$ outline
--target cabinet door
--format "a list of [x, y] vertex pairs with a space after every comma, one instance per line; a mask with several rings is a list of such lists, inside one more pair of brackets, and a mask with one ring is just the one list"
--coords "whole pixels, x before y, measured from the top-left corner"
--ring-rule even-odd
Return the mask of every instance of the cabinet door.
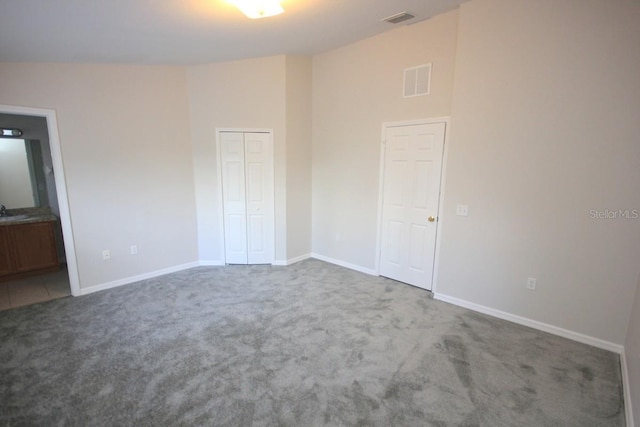
[[9, 238], [8, 227], [4, 227], [0, 226], [0, 276], [8, 274], [12, 271], [11, 261], [11, 257], [9, 251], [9, 247], [8, 240]]
[[14, 249], [16, 272], [23, 272], [50, 267], [55, 267], [58, 263], [53, 226], [53, 222], [43, 222], [41, 223], [35, 223], [15, 225], [9, 227], [10, 241]]

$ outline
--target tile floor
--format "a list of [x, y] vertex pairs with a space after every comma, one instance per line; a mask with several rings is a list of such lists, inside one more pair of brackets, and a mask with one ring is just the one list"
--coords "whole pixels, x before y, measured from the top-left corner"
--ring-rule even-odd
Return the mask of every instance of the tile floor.
[[4, 310], [47, 301], [68, 296], [70, 295], [70, 288], [66, 265], [57, 272], [12, 281], [0, 282], [0, 310]]

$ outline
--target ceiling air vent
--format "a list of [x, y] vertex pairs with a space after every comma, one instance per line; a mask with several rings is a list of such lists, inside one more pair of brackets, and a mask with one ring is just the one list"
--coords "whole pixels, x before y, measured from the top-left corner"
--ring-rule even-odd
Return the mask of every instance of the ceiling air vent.
[[410, 13], [405, 11], [394, 15], [392, 15], [381, 20], [382, 21], [394, 24], [397, 24], [404, 21], [409, 20], [415, 17], [415, 16]]

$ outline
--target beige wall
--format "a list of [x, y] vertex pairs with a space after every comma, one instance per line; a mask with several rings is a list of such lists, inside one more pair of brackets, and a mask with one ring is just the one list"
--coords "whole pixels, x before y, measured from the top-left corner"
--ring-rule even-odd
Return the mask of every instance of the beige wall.
[[[101, 65], [25, 64], [1, 63], [0, 68], [0, 104], [55, 109], [57, 115], [81, 287], [85, 289], [92, 286], [197, 261], [195, 210], [185, 71], [178, 67]], [[102, 249], [111, 249], [111, 261], [102, 261]], [[132, 256], [129, 251], [131, 245], [138, 245], [138, 256]]]
[[286, 260], [286, 165], [285, 56], [269, 57], [191, 67], [187, 70], [196, 191], [200, 261], [221, 261], [225, 257], [221, 231], [222, 222], [218, 191], [215, 128], [273, 128], [274, 134], [275, 209], [276, 221], [275, 260]]
[[[453, 103], [453, 123], [447, 170], [440, 271], [436, 292], [618, 344], [623, 345], [639, 271], [637, 257], [640, 252], [640, 219], [593, 219], [591, 210], [640, 209], [639, 133], [640, 89], [638, 78], [640, 67], [640, 5], [626, 0], [536, 0], [474, 0], [461, 6]], [[456, 204], [469, 204], [469, 217], [454, 216]], [[538, 278], [535, 293], [524, 288], [528, 276]]]
[[[313, 57], [313, 158], [312, 240], [314, 253], [367, 269], [374, 269], [376, 246], [381, 128], [383, 122], [445, 116], [450, 115], [457, 25], [457, 10], [411, 26], [402, 26], [392, 31]], [[403, 68], [433, 62], [431, 95], [412, 98], [402, 98]]]
[[628, 386], [634, 412], [634, 424], [640, 427], [640, 274], [638, 280], [634, 303], [630, 319], [625, 344], [625, 357], [627, 365], [629, 381]]
[[311, 104], [312, 64], [310, 57], [286, 56], [286, 118], [287, 206], [286, 218], [287, 234], [287, 259], [289, 260], [310, 254], [311, 248], [311, 137]]

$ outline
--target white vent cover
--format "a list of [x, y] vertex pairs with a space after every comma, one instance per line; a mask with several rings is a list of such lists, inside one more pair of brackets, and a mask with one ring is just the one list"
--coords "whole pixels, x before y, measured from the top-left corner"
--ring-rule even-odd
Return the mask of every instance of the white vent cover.
[[382, 19], [381, 21], [390, 23], [395, 24], [409, 20], [415, 17], [414, 15], [410, 13], [405, 11]]
[[430, 94], [430, 84], [432, 63], [404, 69], [404, 76], [403, 97], [412, 97], [426, 95]]

